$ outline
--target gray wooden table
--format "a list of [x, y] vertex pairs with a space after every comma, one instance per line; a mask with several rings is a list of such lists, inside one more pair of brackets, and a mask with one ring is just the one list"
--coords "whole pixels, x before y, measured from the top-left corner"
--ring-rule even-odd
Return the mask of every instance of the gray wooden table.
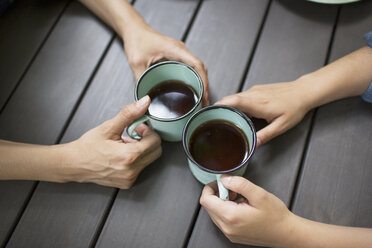
[[[113, 32], [85, 8], [75, 1], [18, 0], [0, 19], [0, 138], [40, 144], [51, 144], [67, 142], [75, 139], [91, 128], [114, 116], [123, 106], [133, 101], [134, 79], [124, 53], [121, 41]], [[230, 243], [213, 224], [199, 202], [202, 186], [190, 174], [181, 144], [163, 142], [163, 156], [144, 170], [131, 190], [121, 190], [89, 184], [69, 183], [63, 184], [23, 181], [0, 181], [0, 247], [241, 247]], [[134, 6], [154, 29], [174, 38], [184, 40], [189, 49], [208, 66], [212, 103], [223, 97], [249, 88], [253, 85], [293, 80], [299, 76], [312, 71], [364, 45], [362, 35], [372, 29], [372, 1], [340, 6], [328, 6], [301, 1], [237, 0], [136, 0]], [[355, 97], [326, 105], [309, 113], [297, 127], [257, 149], [245, 177], [281, 198], [293, 212], [304, 217], [323, 222], [353, 226], [372, 227], [372, 106]]]

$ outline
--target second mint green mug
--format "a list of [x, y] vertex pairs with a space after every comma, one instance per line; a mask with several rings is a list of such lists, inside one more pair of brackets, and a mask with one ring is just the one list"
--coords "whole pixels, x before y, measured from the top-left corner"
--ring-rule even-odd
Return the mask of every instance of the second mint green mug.
[[157, 63], [146, 70], [138, 80], [135, 90], [135, 100], [137, 101], [148, 94], [152, 88], [161, 83], [168, 80], [178, 80], [187, 84], [193, 88], [198, 98], [193, 108], [185, 114], [176, 118], [162, 118], [152, 115], [148, 112], [143, 116], [128, 126], [127, 132], [129, 136], [135, 139], [141, 139], [141, 137], [134, 131], [137, 126], [142, 123], [147, 122], [151, 128], [157, 132], [163, 140], [174, 142], [177, 141], [181, 141], [182, 137], [182, 131], [189, 118], [198, 110], [202, 107], [202, 100], [204, 92], [203, 82], [198, 74], [193, 68], [186, 64], [175, 61], [167, 61], [165, 62]]
[[[184, 150], [188, 159], [188, 164], [191, 171], [195, 178], [203, 184], [207, 184], [214, 181], [217, 181], [220, 199], [228, 200], [228, 191], [221, 182], [220, 178], [222, 174], [228, 174], [238, 176], [242, 176], [245, 172], [249, 161], [255, 150], [257, 140], [255, 128], [251, 120], [242, 112], [235, 108], [223, 105], [213, 105], [201, 109], [192, 116], [187, 123], [183, 131], [183, 137], [182, 139]], [[249, 151], [247, 151], [247, 155], [240, 164], [229, 170], [223, 171], [215, 171], [204, 167], [196, 162], [189, 151], [189, 145], [190, 139], [193, 133], [198, 127], [207, 122], [213, 120], [224, 120], [236, 125], [239, 129], [243, 131], [247, 139], [249, 146]]]

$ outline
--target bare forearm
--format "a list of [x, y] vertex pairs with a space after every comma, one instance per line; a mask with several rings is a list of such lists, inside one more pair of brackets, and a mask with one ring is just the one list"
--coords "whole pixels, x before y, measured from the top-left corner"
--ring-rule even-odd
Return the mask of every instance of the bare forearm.
[[0, 164], [0, 180], [38, 180], [62, 182], [65, 177], [69, 163], [66, 154], [66, 145], [43, 146], [39, 145], [33, 145], [4, 141], [0, 140], [0, 155], [1, 159]]
[[103, 20], [110, 26], [125, 40], [127, 36], [139, 29], [143, 28], [147, 28], [148, 26], [141, 16], [140, 16], [127, 0], [109, 0], [111, 1], [103, 0], [80, 0], [83, 4]]
[[293, 240], [294, 242], [289, 246], [292, 247], [316, 248], [319, 247], [340, 248], [357, 247], [361, 248], [368, 247], [372, 247], [372, 229], [364, 228], [359, 228], [342, 226], [332, 225], [311, 221], [297, 216], [296, 226], [294, 234], [295, 238]]
[[355, 96], [362, 95], [367, 89], [372, 79], [372, 48], [368, 47], [364, 47], [326, 66], [312, 73], [305, 75], [297, 80], [302, 85], [301, 87], [303, 92], [309, 96], [304, 98], [308, 100], [309, 109], [340, 99]]

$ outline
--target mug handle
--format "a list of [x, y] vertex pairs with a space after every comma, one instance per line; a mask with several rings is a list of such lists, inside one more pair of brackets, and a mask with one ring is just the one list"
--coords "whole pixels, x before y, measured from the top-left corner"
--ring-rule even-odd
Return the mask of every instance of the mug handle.
[[127, 132], [128, 134], [131, 138], [139, 140], [143, 138], [137, 133], [134, 130], [137, 126], [149, 120], [148, 116], [144, 115], [143, 116], [136, 120], [127, 127]]
[[219, 194], [220, 199], [225, 200], [229, 200], [229, 193], [228, 189], [226, 189], [223, 185], [221, 181], [221, 174], [217, 174], [216, 176], [217, 178], [217, 182], [218, 186]]

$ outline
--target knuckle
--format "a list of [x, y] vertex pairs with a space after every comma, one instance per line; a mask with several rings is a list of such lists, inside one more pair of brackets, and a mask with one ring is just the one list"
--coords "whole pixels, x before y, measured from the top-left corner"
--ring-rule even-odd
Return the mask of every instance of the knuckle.
[[120, 184], [122, 185], [118, 186], [118, 188], [126, 190], [131, 188], [132, 184]]
[[134, 152], [126, 155], [124, 160], [126, 165], [128, 166], [131, 165], [137, 161], [138, 157], [139, 157], [137, 153]]
[[136, 67], [141, 65], [142, 64], [142, 60], [141, 56], [137, 55], [139, 54], [133, 54], [135, 55], [131, 55], [128, 59], [129, 63], [133, 66]]
[[225, 235], [231, 242], [235, 243], [237, 241], [237, 237], [238, 237], [237, 233], [234, 228], [234, 227], [227, 225], [226, 225], [222, 227], [222, 230]]
[[204, 70], [205, 68], [205, 66], [203, 62], [198, 59], [195, 61], [195, 63], [196, 67], [200, 68]]
[[268, 134], [269, 130], [268, 132], [267, 129], [265, 133], [261, 133], [260, 138], [260, 139], [262, 143], [266, 143], [267, 140], [269, 136]]
[[162, 154], [162, 148], [160, 147], [157, 149], [156, 150], [152, 158], [152, 162], [153, 161], [159, 158]]
[[131, 170], [129, 171], [125, 174], [125, 178], [126, 180], [129, 184], [133, 184], [136, 179], [138, 175], [139, 174], [135, 171]]
[[176, 41], [176, 44], [181, 47], [184, 48], [186, 47], [185, 43], [182, 41]]
[[153, 133], [152, 135], [154, 135], [155, 139], [154, 145], [157, 147], [157, 146], [161, 147], [161, 139], [159, 135], [154, 132]]
[[222, 231], [223, 231], [223, 232], [230, 241], [231, 241], [230, 239], [232, 238], [234, 234], [232, 229], [229, 227], [224, 227]]
[[127, 164], [123, 164], [122, 163], [118, 164], [114, 164], [109, 167], [117, 172], [123, 171], [126, 170], [127, 166]]
[[135, 150], [132, 154], [132, 156], [136, 157], [136, 159], [142, 154], [145, 152], [146, 148], [143, 144], [144, 143], [139, 142], [135, 144]]
[[163, 151], [162, 147], [160, 145], [159, 149], [158, 156], [159, 157], [162, 155]]
[[128, 160], [130, 155], [124, 152], [124, 154], [122, 151], [118, 151], [115, 155], [119, 161], [124, 161], [124, 163]]
[[237, 224], [239, 220], [239, 219], [235, 214], [231, 216], [229, 220], [229, 223], [235, 225], [233, 224]]
[[226, 214], [225, 218], [225, 222], [229, 224], [236, 224], [236, 223], [238, 220], [237, 216], [232, 212], [230, 212]]
[[205, 199], [205, 198], [203, 195], [201, 196], [199, 201], [200, 205], [204, 206], [206, 202]]
[[229, 236], [228, 238], [230, 242], [234, 243], [238, 243], [238, 242], [234, 236]]
[[225, 212], [223, 216], [221, 216], [222, 221], [226, 224], [229, 224], [231, 219], [232, 219], [232, 212], [230, 211], [226, 212]]

